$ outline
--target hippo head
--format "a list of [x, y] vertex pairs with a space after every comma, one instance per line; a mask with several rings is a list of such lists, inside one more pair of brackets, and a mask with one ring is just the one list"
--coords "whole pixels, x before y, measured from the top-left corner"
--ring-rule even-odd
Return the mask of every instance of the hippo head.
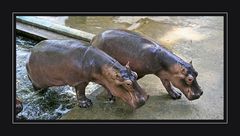
[[174, 86], [178, 88], [189, 100], [194, 100], [199, 98], [203, 93], [203, 92], [197, 82], [196, 77], [198, 76], [198, 72], [193, 68], [192, 61], [189, 63], [187, 63], [183, 65], [181, 64], [177, 64], [173, 65], [171, 72], [172, 74], [170, 81], [173, 85]]
[[120, 70], [116, 68], [107, 66], [102, 70], [105, 77], [106, 81], [104, 85], [112, 94], [114, 96], [116, 96], [120, 98], [125, 102], [135, 109], [140, 107], [145, 104], [145, 103], [149, 96], [146, 93], [140, 86], [137, 82], [137, 73], [131, 70], [128, 64]]

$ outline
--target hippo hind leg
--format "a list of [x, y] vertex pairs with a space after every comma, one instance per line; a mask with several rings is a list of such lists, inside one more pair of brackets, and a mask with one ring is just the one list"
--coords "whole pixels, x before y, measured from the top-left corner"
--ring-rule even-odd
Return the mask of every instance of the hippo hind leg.
[[44, 94], [48, 91], [48, 87], [42, 88], [37, 87], [37, 86], [32, 83], [32, 84], [34, 91], [38, 91], [40, 94]]
[[43, 93], [47, 92], [48, 88], [49, 87], [42, 88], [38, 87], [34, 84], [28, 74], [28, 77], [32, 84], [34, 91], [40, 91], [38, 92]]
[[164, 87], [165, 87], [170, 96], [174, 99], [180, 99], [182, 94], [178, 92], [174, 89], [169, 81], [165, 79], [161, 79], [162, 82]]
[[85, 82], [80, 84], [76, 86], [75, 87], [76, 92], [78, 103], [79, 101], [79, 107], [83, 108], [87, 108], [91, 106], [92, 104], [91, 100], [86, 97], [85, 94], [85, 89], [88, 84], [89, 83]]

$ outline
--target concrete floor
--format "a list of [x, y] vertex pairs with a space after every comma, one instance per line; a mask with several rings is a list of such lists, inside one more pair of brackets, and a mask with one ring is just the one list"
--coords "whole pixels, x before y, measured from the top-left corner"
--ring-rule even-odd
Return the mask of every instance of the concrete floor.
[[[150, 95], [150, 97], [146, 104], [140, 108], [134, 111], [130, 110], [126, 104], [117, 99], [117, 102], [113, 104], [105, 103], [105, 95], [102, 93], [96, 97], [92, 96], [94, 106], [88, 109], [81, 109], [78, 107], [73, 108], [70, 112], [63, 116], [62, 119], [66, 120], [71, 119], [77, 120], [88, 119], [101, 119], [105, 120], [110, 119], [117, 119], [128, 120], [135, 119], [142, 120], [146, 119], [155, 120], [198, 119], [203, 119], [218, 120], [224, 118], [224, 55], [223, 33], [224, 35], [223, 26], [223, 17], [216, 17], [212, 16], [213, 17], [150, 17], [140, 20], [145, 22], [134, 30], [150, 37], [154, 39], [182, 58], [187, 61], [193, 60], [193, 65], [200, 75], [197, 78], [199, 84], [204, 92], [200, 99], [193, 101], [188, 101], [184, 95], [178, 100], [172, 100], [168, 95], [158, 78], [153, 75], [148, 75], [139, 80], [140, 85], [147, 90]], [[120, 19], [124, 20], [124, 16]]]

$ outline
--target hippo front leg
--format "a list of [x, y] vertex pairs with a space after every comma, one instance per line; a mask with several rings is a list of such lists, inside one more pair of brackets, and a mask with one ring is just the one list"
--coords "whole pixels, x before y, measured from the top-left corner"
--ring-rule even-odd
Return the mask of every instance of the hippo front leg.
[[180, 99], [182, 94], [176, 91], [172, 86], [170, 82], [166, 79], [162, 79], [160, 78], [163, 84], [163, 85], [166, 89], [170, 96], [174, 99]]
[[106, 86], [102, 85], [106, 90], [107, 92], [107, 103], [111, 103], [115, 102], [116, 98], [115, 100], [115, 96], [113, 96], [109, 89], [106, 88]]
[[88, 84], [89, 83], [82, 83], [76, 86], [75, 87], [77, 98], [77, 99], [79, 103], [79, 107], [83, 108], [87, 108], [91, 106], [92, 104], [91, 100], [86, 97], [85, 94], [85, 89]]
[[113, 96], [111, 92], [107, 89], [106, 89], [108, 93], [108, 97], [107, 101], [110, 103], [111, 103], [115, 102], [116, 98], [115, 100], [115, 96]]

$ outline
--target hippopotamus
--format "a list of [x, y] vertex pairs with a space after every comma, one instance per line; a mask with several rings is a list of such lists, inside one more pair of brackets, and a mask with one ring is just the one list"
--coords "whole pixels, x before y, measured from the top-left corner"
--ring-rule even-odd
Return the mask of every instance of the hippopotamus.
[[47, 87], [68, 85], [75, 88], [76, 92], [77, 99], [80, 107], [86, 108], [92, 105], [92, 101], [85, 96], [85, 89], [89, 82], [95, 82], [101, 85], [106, 88], [110, 95], [108, 99], [113, 99], [112, 95], [119, 97], [125, 102], [129, 104], [133, 109], [139, 108], [140, 106], [144, 105], [149, 96], [146, 93], [137, 82], [137, 75], [128, 65], [124, 66], [122, 65], [116, 60], [104, 52], [94, 47], [79, 41], [75, 40], [44, 40], [39, 43], [32, 48], [31, 53], [27, 62], [26, 65], [28, 76], [35, 90], [47, 90]]
[[196, 77], [198, 76], [198, 72], [193, 68], [192, 62], [188, 63], [183, 60], [154, 41], [149, 38], [143, 36], [138, 33], [125, 30], [115, 29], [111, 29], [100, 33], [92, 39], [90, 44], [102, 50], [114, 58], [122, 64], [129, 62], [130, 67], [138, 74], [138, 79], [139, 79], [148, 74], [153, 74], [160, 78], [163, 85], [169, 94], [173, 99], [177, 99], [181, 98], [181, 93], [175, 90], [173, 86], [177, 88], [190, 100], [194, 100], [199, 98], [203, 93], [203, 92], [197, 82]]

